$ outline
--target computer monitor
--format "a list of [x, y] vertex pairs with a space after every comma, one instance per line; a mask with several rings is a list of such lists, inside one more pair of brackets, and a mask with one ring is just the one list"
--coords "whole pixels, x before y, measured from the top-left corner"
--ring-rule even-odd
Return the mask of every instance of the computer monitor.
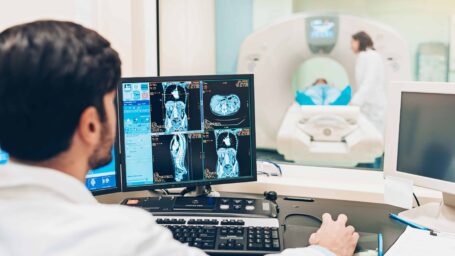
[[[108, 193], [119, 192], [121, 189], [120, 183], [119, 164], [116, 156], [116, 152], [113, 147], [112, 152], [112, 161], [107, 165], [98, 169], [93, 170], [89, 171], [86, 177], [86, 187], [91, 191], [93, 195], [99, 195]], [[8, 163], [8, 154], [4, 151], [0, 151], [0, 165]]]
[[216, 184], [253, 181], [257, 180], [256, 165], [254, 111], [253, 86], [254, 82], [253, 75], [220, 75], [216, 76], [147, 77], [122, 79], [119, 91], [119, 111], [122, 172], [122, 185], [124, 191], [181, 187], [199, 187]]
[[426, 226], [441, 230], [455, 230], [455, 99], [455, 84], [443, 83], [415, 82], [395, 82], [390, 85], [390, 89], [387, 124], [388, 128], [386, 133], [385, 176], [395, 176], [412, 180], [415, 185], [437, 190], [443, 192], [443, 204], [435, 203], [426, 205], [401, 213], [402, 216]]
[[[113, 147], [112, 152], [112, 161], [107, 165], [103, 167], [93, 170], [89, 171], [86, 176], [86, 187], [91, 191], [93, 195], [98, 195], [117, 192], [120, 192], [121, 190], [119, 167], [118, 157], [116, 157], [116, 151]], [[115, 143], [114, 147], [118, 145]]]

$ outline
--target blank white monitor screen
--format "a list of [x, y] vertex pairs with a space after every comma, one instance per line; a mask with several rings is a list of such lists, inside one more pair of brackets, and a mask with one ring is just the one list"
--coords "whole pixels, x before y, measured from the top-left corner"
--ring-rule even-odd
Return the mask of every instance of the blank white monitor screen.
[[442, 180], [450, 182], [455, 182], [455, 95], [451, 94], [441, 94], [408, 92], [402, 92], [398, 149], [397, 170], [401, 172]]

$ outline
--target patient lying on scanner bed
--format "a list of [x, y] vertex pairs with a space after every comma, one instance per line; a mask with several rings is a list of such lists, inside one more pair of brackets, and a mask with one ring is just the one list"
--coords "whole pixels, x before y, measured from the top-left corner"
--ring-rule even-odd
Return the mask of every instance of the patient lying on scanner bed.
[[343, 90], [339, 90], [339, 89], [329, 85], [326, 79], [320, 78], [315, 81], [312, 86], [303, 90], [298, 90], [296, 93], [296, 101], [301, 105], [348, 105], [351, 99], [351, 86], [347, 85]]
[[277, 136], [277, 150], [287, 160], [308, 165], [322, 166], [355, 167], [360, 163], [365, 164], [375, 163], [377, 157], [381, 156], [383, 152], [383, 137], [368, 120], [361, 114], [358, 106], [348, 106], [351, 99], [351, 86], [346, 86], [342, 91], [329, 85], [325, 79], [318, 79], [308, 88], [296, 92], [295, 103], [291, 105], [286, 114]]

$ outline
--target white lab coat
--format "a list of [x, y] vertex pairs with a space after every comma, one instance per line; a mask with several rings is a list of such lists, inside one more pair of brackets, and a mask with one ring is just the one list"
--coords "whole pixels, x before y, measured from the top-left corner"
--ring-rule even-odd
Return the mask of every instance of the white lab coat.
[[[10, 163], [4, 166], [0, 166], [0, 256], [13, 256], [78, 256], [101, 255], [162, 256], [205, 255], [204, 251], [189, 247], [173, 239], [170, 231], [157, 224], [151, 214], [141, 209], [118, 205], [100, 205], [82, 183], [73, 177], [51, 169], [36, 167], [14, 163]], [[334, 256], [334, 254], [319, 246], [312, 246], [307, 248], [285, 250], [281, 255], [292, 256], [296, 255], [309, 256]]]
[[375, 126], [381, 133], [384, 133], [385, 114], [387, 102], [386, 101], [386, 79], [385, 66], [380, 54], [376, 51], [368, 48], [366, 51], [362, 51], [358, 54], [356, 62], [355, 71], [357, 90], [352, 99], [351, 103], [360, 107], [361, 111]]

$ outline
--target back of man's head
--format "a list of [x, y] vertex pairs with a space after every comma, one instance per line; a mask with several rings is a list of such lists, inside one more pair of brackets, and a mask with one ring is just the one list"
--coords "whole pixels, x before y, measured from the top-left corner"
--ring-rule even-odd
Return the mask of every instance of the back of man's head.
[[103, 98], [107, 93], [114, 91], [120, 78], [120, 60], [116, 51], [111, 48], [109, 42], [94, 31], [71, 22], [51, 21], [38, 21], [12, 27], [0, 33], [0, 147], [16, 159], [36, 162], [50, 159], [68, 149], [82, 113], [88, 107], [95, 107], [102, 122], [105, 117]]

